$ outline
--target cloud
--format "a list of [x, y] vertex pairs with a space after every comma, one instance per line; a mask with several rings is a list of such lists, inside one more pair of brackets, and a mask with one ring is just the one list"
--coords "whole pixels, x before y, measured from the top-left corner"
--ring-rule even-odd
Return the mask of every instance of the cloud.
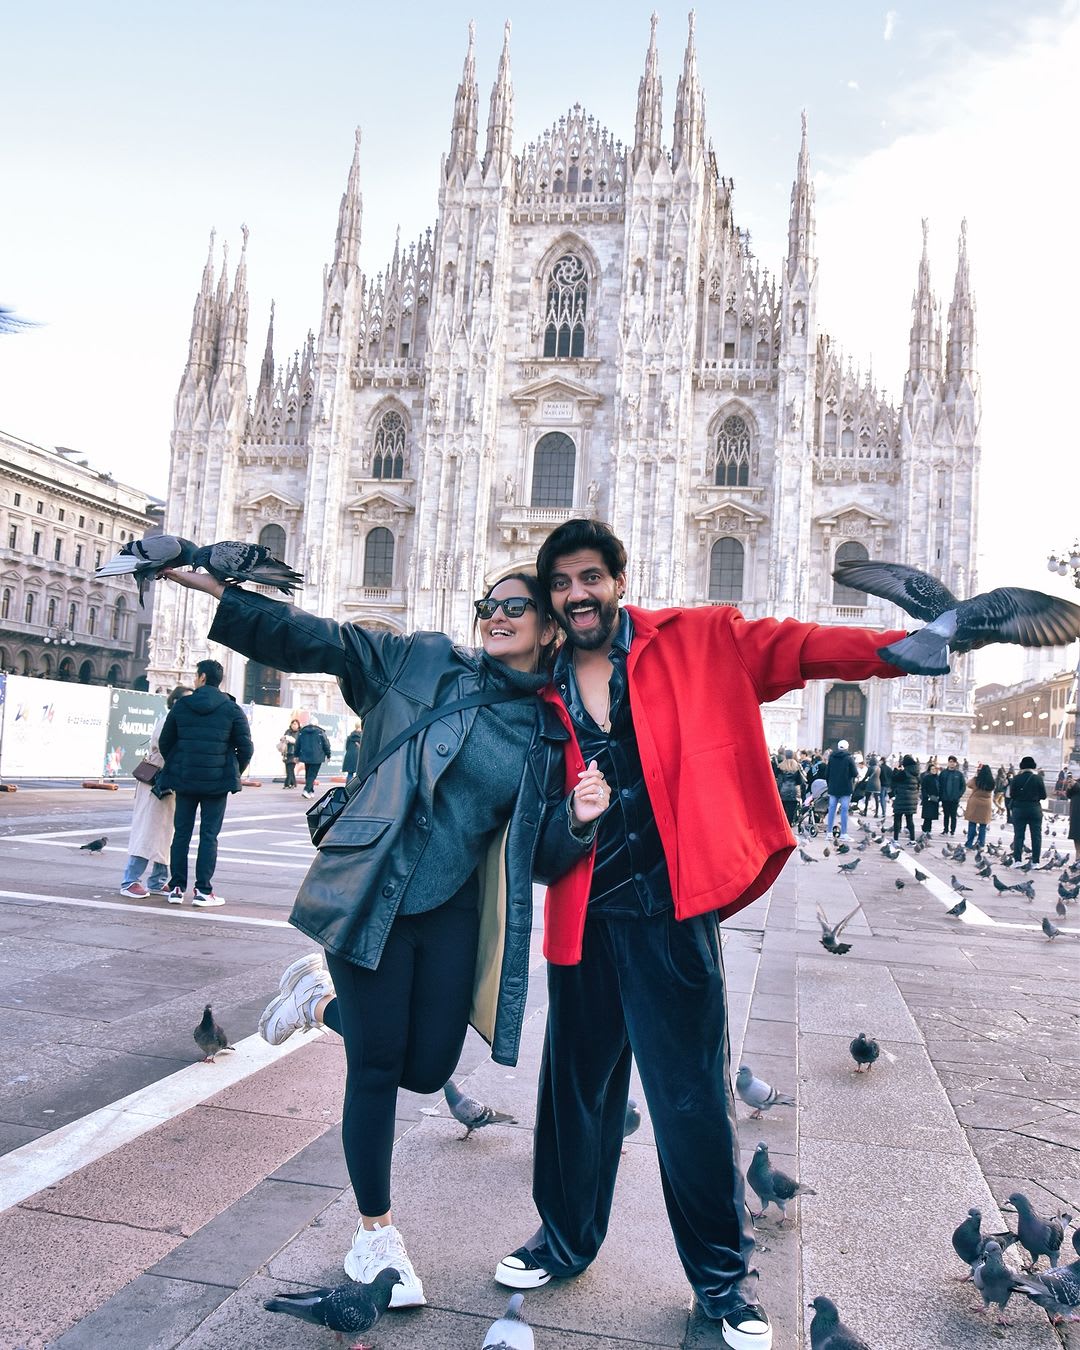
[[891, 9], [886, 12], [884, 24], [883, 39], [885, 42], [891, 41], [894, 35], [898, 16], [897, 11]]

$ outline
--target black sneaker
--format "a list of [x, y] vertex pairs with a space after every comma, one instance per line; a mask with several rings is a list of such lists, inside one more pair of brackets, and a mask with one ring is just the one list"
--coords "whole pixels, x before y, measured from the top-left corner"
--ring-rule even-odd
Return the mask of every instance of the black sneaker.
[[545, 1285], [552, 1278], [550, 1273], [537, 1262], [529, 1249], [522, 1247], [502, 1259], [498, 1264], [495, 1274], [495, 1280], [504, 1286], [519, 1290], [531, 1290]]
[[723, 1342], [735, 1350], [772, 1350], [772, 1331], [767, 1314], [760, 1305], [743, 1304], [724, 1315], [721, 1321]]

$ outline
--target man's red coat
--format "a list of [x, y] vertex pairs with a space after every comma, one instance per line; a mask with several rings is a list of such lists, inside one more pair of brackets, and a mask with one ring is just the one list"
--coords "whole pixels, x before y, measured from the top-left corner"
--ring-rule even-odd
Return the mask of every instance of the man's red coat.
[[[717, 909], [722, 920], [749, 904], [772, 884], [795, 845], [775, 785], [759, 707], [814, 679], [863, 680], [872, 677], [893, 678], [905, 673], [878, 658], [877, 649], [904, 636], [904, 631], [881, 633], [866, 629], [820, 626], [791, 620], [747, 620], [730, 605], [648, 611], [627, 605], [635, 632], [626, 667], [630, 706], [648, 792], [663, 845], [678, 920]], [[545, 907], [544, 955], [554, 964], [576, 964], [580, 959], [593, 862], [592, 853], [548, 889]], [[572, 735], [566, 756], [566, 788], [571, 791], [585, 766], [568, 713], [555, 688], [543, 692]]]

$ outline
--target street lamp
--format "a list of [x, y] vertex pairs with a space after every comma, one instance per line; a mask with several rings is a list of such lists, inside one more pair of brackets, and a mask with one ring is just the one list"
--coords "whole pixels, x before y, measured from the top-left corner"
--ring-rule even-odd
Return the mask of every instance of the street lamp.
[[[1051, 554], [1048, 560], [1048, 570], [1062, 576], [1068, 576], [1071, 571], [1074, 588], [1080, 589], [1080, 542], [1075, 542], [1066, 558], [1064, 552], [1060, 558], [1055, 554]], [[1072, 702], [1074, 706], [1074, 739], [1070, 758], [1074, 773], [1080, 774], [1080, 660], [1078, 660]]]
[[72, 646], [76, 645], [74, 630], [71, 626], [53, 624], [48, 627], [47, 635], [42, 639], [46, 645], [53, 644], [63, 646]]

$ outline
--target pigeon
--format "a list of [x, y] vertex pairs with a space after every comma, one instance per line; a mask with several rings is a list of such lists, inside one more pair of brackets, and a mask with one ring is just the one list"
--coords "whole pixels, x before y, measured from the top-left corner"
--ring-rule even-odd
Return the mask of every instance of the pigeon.
[[1002, 1250], [1018, 1241], [1017, 1235], [1008, 1230], [1003, 1233], [985, 1235], [981, 1234], [981, 1212], [977, 1207], [968, 1210], [968, 1217], [953, 1231], [952, 1244], [957, 1255], [969, 1268], [968, 1274], [958, 1278], [963, 1282], [971, 1279], [974, 1265], [983, 1257], [986, 1244], [991, 1241], [996, 1241]]
[[624, 1119], [623, 1139], [627, 1138], [639, 1129], [642, 1121], [641, 1111], [636, 1102], [633, 1098], [628, 1098]]
[[849, 873], [854, 872], [857, 867], [859, 866], [861, 859], [856, 859], [849, 862], [839, 864], [838, 870], [842, 872]]
[[466, 1134], [460, 1137], [463, 1141], [468, 1139], [473, 1131], [493, 1124], [516, 1123], [516, 1118], [485, 1105], [468, 1096], [463, 1095], [451, 1080], [444, 1085], [443, 1091], [452, 1114], [460, 1123], [466, 1126]]
[[928, 874], [915, 867], [914, 874], [915, 880], [918, 882], [925, 882], [928, 878]]
[[[1048, 1313], [1055, 1324], [1063, 1320], [1080, 1320], [1080, 1259], [1041, 1273], [1032, 1282], [1043, 1287], [1044, 1293], [1034, 1293], [1026, 1289], [1022, 1291], [1035, 1303]], [[1080, 1228], [1072, 1234], [1073, 1247], [1080, 1258]]]
[[985, 879], [991, 876], [992, 872], [992, 865], [987, 861], [976, 866], [976, 873], [981, 879]]
[[1033, 1290], [1039, 1292], [1032, 1282], [1017, 1276], [1003, 1261], [999, 1243], [992, 1239], [984, 1243], [981, 1257], [975, 1264], [972, 1271], [973, 1279], [987, 1309], [994, 1303], [1002, 1310], [996, 1319], [1000, 1325], [1006, 1325], [1003, 1312], [1013, 1292]]
[[1051, 941], [1061, 934], [1062, 930], [1055, 925], [1048, 917], [1044, 916], [1041, 921], [1041, 927], [1042, 931], [1046, 936]]
[[958, 903], [946, 911], [947, 916], [954, 917], [960, 917], [965, 913], [967, 906], [966, 898], [962, 897]]
[[880, 1047], [877, 1041], [868, 1037], [865, 1032], [860, 1032], [851, 1042], [849, 1048], [856, 1065], [855, 1073], [861, 1073], [864, 1065], [869, 1073], [880, 1054]]
[[878, 650], [880, 658], [910, 674], [933, 676], [949, 674], [949, 652], [962, 653], [993, 643], [1013, 643], [1026, 647], [1060, 646], [1080, 638], [1080, 605], [1039, 592], [1015, 587], [1003, 587], [960, 601], [935, 577], [910, 566], [871, 560], [849, 560], [838, 563], [833, 575], [841, 584], [891, 600], [907, 613], [926, 622], [928, 626]]
[[1010, 888], [1023, 895], [1030, 901], [1034, 901], [1034, 883], [1030, 880], [1024, 883], [1020, 884]]
[[80, 851], [87, 851], [93, 854], [99, 853], [103, 851], [108, 842], [108, 837], [104, 835], [79, 846]]
[[1059, 898], [1056, 902], [1055, 907], [1055, 914], [1060, 918], [1066, 918], [1068, 913], [1065, 901]]
[[760, 1119], [765, 1111], [776, 1105], [795, 1107], [796, 1103], [794, 1098], [788, 1094], [780, 1091], [762, 1080], [756, 1078], [751, 1067], [743, 1063], [738, 1070], [735, 1082], [736, 1090], [742, 1101], [753, 1108], [750, 1119]]
[[894, 881], [894, 885], [897, 890], [903, 890], [905, 887], [905, 882], [899, 878]]
[[490, 1326], [486, 1334], [481, 1350], [534, 1350], [534, 1336], [531, 1328], [521, 1314], [524, 1297], [522, 1293], [515, 1293], [510, 1297], [505, 1314]]
[[999, 893], [1003, 893], [1012, 890], [1013, 887], [1001, 881], [999, 877], [995, 874], [993, 874], [992, 879], [995, 890]]
[[894, 845], [887, 840], [886, 843], [881, 847], [880, 851], [888, 860], [894, 860], [899, 856], [900, 850]]
[[1015, 1209], [1018, 1217], [1017, 1232], [1019, 1241], [1031, 1258], [1030, 1270], [1034, 1268], [1041, 1256], [1049, 1256], [1051, 1267], [1056, 1267], [1064, 1235], [1063, 1223], [1055, 1217], [1045, 1221], [1035, 1212], [1028, 1198], [1023, 1193], [1015, 1192], [1008, 1197], [1007, 1204]]
[[829, 857], [831, 851], [829, 847], [825, 846], [823, 849], [823, 857]]
[[[401, 1278], [397, 1268], [387, 1267], [378, 1272], [373, 1281], [367, 1284], [351, 1281], [333, 1288], [323, 1287], [296, 1293], [278, 1294], [264, 1301], [263, 1306], [267, 1311], [284, 1313], [303, 1321], [334, 1331], [340, 1340], [341, 1333], [358, 1334], [373, 1327], [389, 1307], [393, 1289]], [[364, 1344], [358, 1343], [352, 1350], [370, 1350]]]
[[163, 534], [144, 539], [128, 541], [118, 554], [96, 570], [95, 577], [100, 578], [117, 575], [134, 574], [139, 590], [139, 603], [143, 605], [146, 585], [166, 569], [186, 567], [194, 570], [203, 569], [221, 583], [230, 584], [248, 581], [290, 594], [302, 583], [303, 576], [275, 557], [267, 547], [237, 541], [222, 541], [203, 548], [188, 539]]
[[855, 1335], [840, 1319], [836, 1304], [827, 1297], [817, 1296], [808, 1306], [816, 1310], [810, 1324], [810, 1336], [812, 1350], [869, 1350], [867, 1344]]
[[837, 854], [846, 854], [851, 851], [850, 846], [843, 843], [837, 844]]
[[966, 862], [967, 856], [965, 848], [961, 845], [956, 847], [953, 857], [956, 862], [962, 864]]
[[193, 1037], [204, 1055], [204, 1062], [213, 1063], [218, 1052], [236, 1049], [229, 1043], [229, 1039], [223, 1028], [213, 1018], [211, 1005], [206, 1004], [201, 1021], [194, 1030]]
[[959, 894], [970, 893], [972, 888], [959, 881], [955, 874], [952, 874], [951, 881], [951, 888]]
[[838, 939], [846, 924], [860, 911], [861, 905], [857, 905], [851, 912], [835, 925], [830, 924], [820, 904], [816, 910], [818, 920], [822, 930], [821, 944], [830, 954], [843, 955], [852, 949], [850, 944], [839, 942]]
[[1058, 892], [1060, 898], [1067, 901], [1072, 901], [1080, 897], [1080, 881], [1075, 885], [1070, 887], [1063, 881], [1059, 881]]
[[799, 856], [804, 863], [815, 863], [819, 860], [808, 853], [801, 847], [798, 848]]
[[762, 1202], [761, 1212], [751, 1217], [757, 1219], [763, 1218], [770, 1202], [776, 1204], [781, 1212], [781, 1227], [787, 1220], [786, 1203], [799, 1194], [816, 1195], [815, 1191], [770, 1165], [768, 1147], [763, 1140], [757, 1146], [746, 1176], [749, 1185]]

